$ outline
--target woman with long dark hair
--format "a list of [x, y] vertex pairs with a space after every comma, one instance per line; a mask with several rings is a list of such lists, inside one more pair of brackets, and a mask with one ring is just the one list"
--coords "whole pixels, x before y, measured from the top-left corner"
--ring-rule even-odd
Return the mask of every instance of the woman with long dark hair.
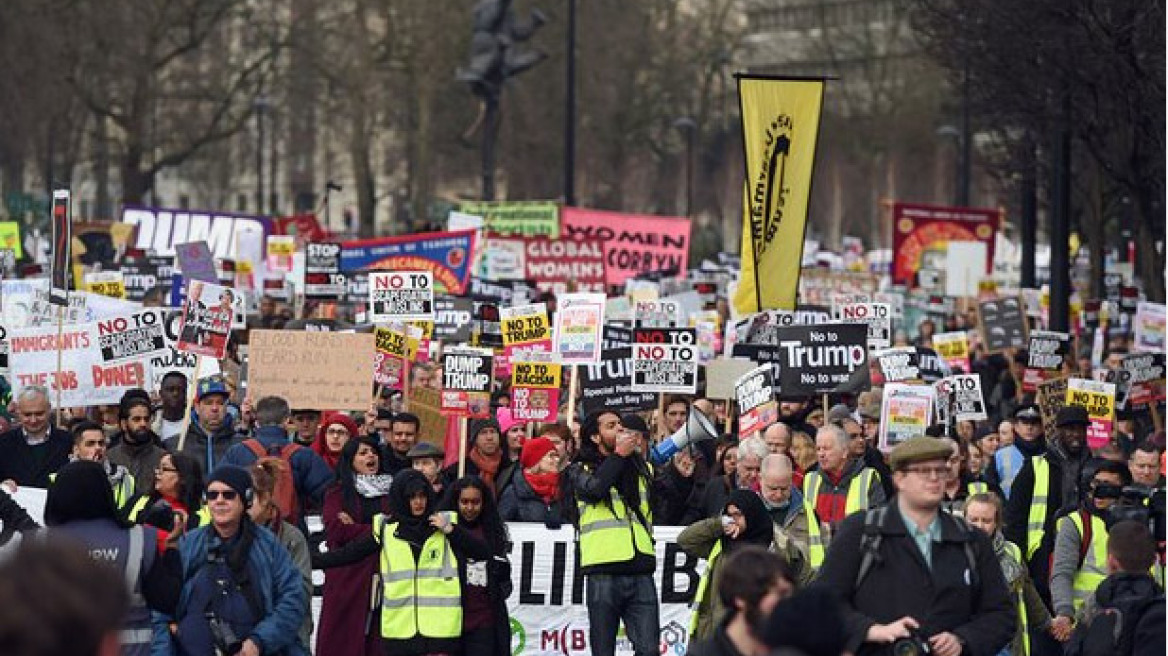
[[175, 520], [181, 518], [185, 521], [185, 529], [190, 530], [210, 522], [210, 516], [203, 504], [203, 476], [202, 467], [196, 459], [183, 453], [174, 453], [163, 455], [156, 470], [153, 490], [140, 496], [128, 505], [127, 519], [132, 522], [152, 526], [162, 531], [161, 537], [164, 542], [168, 533], [176, 529]]
[[[370, 534], [374, 515], [391, 512], [388, 494], [392, 479], [390, 475], [379, 473], [380, 460], [377, 438], [372, 436], [360, 436], [346, 442], [340, 451], [336, 469], [337, 481], [325, 494], [322, 516], [328, 548], [334, 550]], [[352, 564], [326, 571], [316, 646], [317, 653], [363, 656], [383, 653], [375, 623], [369, 621], [372, 579], [378, 567], [376, 554]]]
[[491, 557], [482, 561], [468, 557], [459, 559], [459, 572], [462, 583], [463, 617], [462, 654], [505, 656], [510, 653], [510, 633], [506, 601], [512, 590], [509, 559], [510, 541], [506, 526], [499, 513], [489, 487], [478, 476], [465, 476], [454, 483], [447, 492], [441, 506], [441, 510], [457, 512], [459, 523], [471, 537], [487, 545]]

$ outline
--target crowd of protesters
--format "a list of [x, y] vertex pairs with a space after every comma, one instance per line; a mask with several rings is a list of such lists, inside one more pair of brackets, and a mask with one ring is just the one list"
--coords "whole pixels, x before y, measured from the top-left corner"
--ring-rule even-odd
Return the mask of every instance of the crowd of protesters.
[[[159, 389], [129, 391], [117, 407], [58, 413], [47, 389], [26, 385], [10, 403], [14, 426], [0, 437], [0, 513], [7, 535], [40, 528], [8, 495], [25, 486], [49, 489], [44, 516], [49, 531], [85, 545], [84, 552], [124, 573], [125, 598], [96, 610], [115, 626], [90, 630], [93, 650], [52, 651], [55, 637], [27, 637], [13, 615], [0, 621], [0, 653], [256, 654], [511, 654], [508, 604], [512, 583], [508, 521], [574, 527], [577, 565], [586, 579], [590, 653], [614, 654], [620, 626], [637, 655], [661, 653], [653, 526], [678, 525], [680, 549], [707, 564], [693, 594], [688, 646], [694, 654], [859, 654], [1013, 656], [1101, 653], [1092, 625], [1122, 608], [1127, 614], [1110, 653], [1164, 653], [1164, 432], [1155, 430], [1153, 411], [1121, 411], [1109, 442], [1093, 450], [1086, 446], [1087, 412], [1077, 407], [1061, 408], [1048, 428], [1035, 401], [1019, 384], [1024, 354], [973, 354], [970, 371], [981, 377], [989, 419], [936, 427], [885, 452], [879, 450], [881, 383], [857, 395], [781, 399], [778, 421], [757, 434], [738, 440], [736, 419], [722, 400], [682, 396], [667, 398], [658, 412], [601, 412], [528, 427], [501, 405], [468, 426], [465, 461], [452, 463], [443, 445], [421, 440], [421, 420], [386, 393], [364, 414], [292, 407], [281, 397], [241, 398], [231, 374], [189, 381], [180, 373], [165, 376]], [[0, 576], [0, 605], [25, 603], [17, 582], [56, 565], [64, 577], [75, 564], [55, 546], [27, 539]], [[722, 434], [691, 444], [660, 465], [647, 459], [653, 446], [686, 426], [693, 412], [706, 414]], [[312, 568], [326, 570], [317, 625], [310, 610]], [[314, 548], [306, 517], [321, 515], [324, 549]], [[1099, 368], [1114, 367], [1128, 345], [1117, 338]], [[1091, 374], [1091, 362], [1071, 358], [1066, 373]], [[932, 325], [924, 324], [915, 343], [929, 348]], [[65, 608], [42, 612], [46, 623]]]

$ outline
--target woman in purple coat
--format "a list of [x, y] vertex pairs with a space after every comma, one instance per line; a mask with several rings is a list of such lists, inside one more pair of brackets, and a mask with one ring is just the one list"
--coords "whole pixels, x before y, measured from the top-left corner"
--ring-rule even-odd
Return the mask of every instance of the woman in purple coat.
[[[379, 473], [378, 445], [375, 437], [361, 436], [347, 442], [342, 449], [337, 467], [337, 482], [326, 492], [322, 516], [328, 548], [333, 550], [371, 534], [373, 515], [390, 512], [388, 493], [392, 476]], [[379, 619], [370, 617], [371, 581], [378, 568], [377, 555], [373, 554], [357, 563], [327, 570], [323, 590], [323, 599], [316, 644], [316, 653], [340, 656], [371, 656], [383, 654], [379, 636]]]

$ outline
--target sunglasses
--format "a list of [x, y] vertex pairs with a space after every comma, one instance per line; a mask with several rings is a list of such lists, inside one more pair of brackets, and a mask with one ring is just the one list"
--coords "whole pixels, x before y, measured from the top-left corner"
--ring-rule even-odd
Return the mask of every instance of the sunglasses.
[[227, 501], [233, 501], [238, 497], [238, 493], [233, 490], [207, 490], [204, 495], [207, 501], [212, 501], [221, 497]]

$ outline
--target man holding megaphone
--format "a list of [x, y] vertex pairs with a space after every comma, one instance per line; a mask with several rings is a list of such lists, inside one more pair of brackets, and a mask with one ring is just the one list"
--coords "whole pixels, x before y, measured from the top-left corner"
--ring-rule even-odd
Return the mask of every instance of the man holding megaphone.
[[577, 558], [581, 572], [587, 578], [586, 599], [589, 617], [589, 645], [592, 653], [607, 656], [615, 653], [617, 632], [622, 621], [637, 656], [650, 656], [659, 653], [659, 612], [657, 592], [653, 576], [656, 566], [650, 497], [653, 482], [649, 466], [636, 450], [640, 440], [632, 431], [624, 429], [619, 415], [611, 411], [601, 411], [586, 418], [580, 429], [580, 447], [575, 460], [564, 473], [565, 497], [576, 501], [568, 507], [578, 531]]

